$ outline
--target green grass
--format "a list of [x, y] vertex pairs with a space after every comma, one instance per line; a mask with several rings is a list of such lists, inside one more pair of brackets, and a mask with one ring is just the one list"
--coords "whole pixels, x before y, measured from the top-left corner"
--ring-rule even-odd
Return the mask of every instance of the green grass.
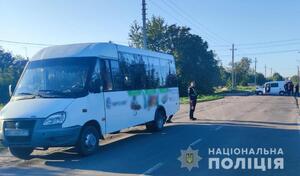
[[[198, 102], [203, 102], [216, 100], [224, 98], [224, 96], [215, 94], [211, 95], [204, 95], [198, 96], [197, 101]], [[180, 103], [182, 104], [186, 104], [189, 103], [189, 98], [187, 97], [181, 97], [180, 99]]]
[[0, 110], [5, 106], [2, 104], [0, 104]]
[[247, 91], [251, 92], [255, 91], [256, 87], [254, 86], [237, 86], [236, 90], [243, 91]]
[[222, 94], [231, 93], [245, 93], [254, 92], [255, 90], [255, 86], [237, 86], [235, 90], [231, 90], [231, 89], [226, 87], [222, 88], [219, 88], [215, 90], [215, 94], [222, 95]]

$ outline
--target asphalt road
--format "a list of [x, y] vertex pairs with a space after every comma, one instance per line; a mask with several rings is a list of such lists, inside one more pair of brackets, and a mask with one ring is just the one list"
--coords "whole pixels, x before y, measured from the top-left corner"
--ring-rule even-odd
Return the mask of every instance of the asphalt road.
[[[188, 105], [182, 105], [181, 109], [174, 118], [174, 123], [168, 124], [162, 132], [156, 133], [150, 133], [144, 130], [144, 127], [140, 127], [129, 129], [119, 134], [110, 136], [107, 140], [101, 142], [100, 150], [94, 155], [88, 157], [82, 158], [77, 155], [72, 148], [66, 149], [58, 148], [47, 151], [35, 151], [33, 160], [27, 161], [23, 161], [15, 158], [5, 151], [0, 158], [0, 175], [103, 175], [219, 175], [290, 175], [292, 176], [299, 175], [300, 169], [300, 135], [299, 110], [293, 97], [282, 97], [260, 96], [238, 97], [233, 96], [220, 100], [202, 103], [197, 105], [196, 113], [197, 121], [192, 122], [188, 120]], [[257, 169], [209, 169], [208, 164], [209, 153], [208, 148], [251, 148], [255, 149], [262, 148], [283, 148], [284, 168], [277, 170], [271, 169], [264, 171]], [[186, 168], [181, 168], [181, 163], [178, 159], [181, 155], [181, 150], [185, 150], [190, 146], [193, 150], [197, 150], [201, 159], [198, 163], [199, 167], [193, 167], [191, 171]], [[269, 157], [267, 156], [254, 156], [257, 157]]]

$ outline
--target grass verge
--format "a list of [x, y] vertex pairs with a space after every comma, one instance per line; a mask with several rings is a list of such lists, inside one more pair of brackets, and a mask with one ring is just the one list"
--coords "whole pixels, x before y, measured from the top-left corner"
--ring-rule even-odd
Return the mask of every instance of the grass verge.
[[256, 90], [255, 86], [238, 86], [233, 90], [232, 90], [229, 88], [224, 87], [224, 88], [217, 89], [215, 90], [215, 94], [220, 95], [225, 95], [229, 93], [229, 94], [236, 93], [251, 93], [255, 92], [255, 88]]
[[[224, 98], [225, 97], [221, 95], [217, 95], [213, 94], [214, 95], [204, 95], [198, 96], [197, 101], [198, 102], [203, 102], [216, 100]], [[180, 103], [182, 104], [186, 104], [189, 103], [189, 98], [187, 97], [181, 97], [180, 99]]]
[[236, 89], [240, 91], [247, 91], [251, 92], [255, 91], [256, 87], [254, 86], [237, 86], [237, 88]]

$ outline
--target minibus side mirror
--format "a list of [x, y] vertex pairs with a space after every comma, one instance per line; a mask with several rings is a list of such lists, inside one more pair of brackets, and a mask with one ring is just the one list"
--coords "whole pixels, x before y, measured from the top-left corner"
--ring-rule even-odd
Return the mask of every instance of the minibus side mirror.
[[11, 97], [13, 92], [12, 89], [12, 85], [10, 84], [8, 88], [9, 94], [10, 98]]

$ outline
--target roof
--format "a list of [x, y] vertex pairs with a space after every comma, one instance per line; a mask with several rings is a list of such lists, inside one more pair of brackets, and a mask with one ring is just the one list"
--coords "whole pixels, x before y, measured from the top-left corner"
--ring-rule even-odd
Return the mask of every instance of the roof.
[[130, 53], [133, 53], [155, 57], [163, 58], [168, 59], [172, 59], [174, 58], [170, 55], [162, 53], [150, 51], [150, 50], [139, 49], [112, 43], [81, 43], [77, 44], [59, 45], [47, 47], [41, 50], [34, 55], [31, 59], [32, 60], [40, 60], [45, 59], [60, 58], [75, 57], [73, 58], [80, 57], [106, 57], [118, 59], [118, 51]]

